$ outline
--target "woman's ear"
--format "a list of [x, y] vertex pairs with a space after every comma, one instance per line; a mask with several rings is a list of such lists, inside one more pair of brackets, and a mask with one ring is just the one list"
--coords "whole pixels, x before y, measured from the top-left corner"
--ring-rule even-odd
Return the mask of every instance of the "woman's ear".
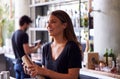
[[64, 29], [67, 28], [67, 23], [64, 23]]

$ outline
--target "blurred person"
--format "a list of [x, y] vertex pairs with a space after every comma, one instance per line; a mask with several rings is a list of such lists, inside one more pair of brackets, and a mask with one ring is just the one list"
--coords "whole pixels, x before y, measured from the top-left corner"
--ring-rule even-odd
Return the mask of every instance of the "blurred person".
[[43, 47], [42, 58], [42, 67], [39, 66], [35, 64], [28, 67], [27, 69], [30, 75], [34, 77], [38, 75], [44, 76], [45, 78], [46, 79], [79, 79], [79, 74], [81, 66], [82, 58], [81, 44], [78, 41], [75, 35], [72, 22], [68, 14], [65, 12], [61, 10], [56, 10], [51, 13], [48, 21], [48, 25], [47, 27], [49, 34], [52, 38], [52, 42], [51, 42], [47, 44]]
[[15, 73], [16, 75], [16, 79], [19, 79], [30, 78], [30, 76], [24, 73], [22, 62], [22, 58], [21, 60], [22, 56], [26, 55], [25, 54], [29, 55], [34, 52], [37, 51], [37, 50], [40, 46], [40, 44], [37, 44], [37, 46], [34, 46], [30, 47], [28, 43], [29, 38], [27, 33], [26, 32], [28, 28], [29, 28], [31, 23], [32, 23], [32, 20], [26, 15], [24, 15], [20, 18], [19, 23], [20, 28], [16, 31], [14, 33], [12, 37], [12, 43], [13, 49], [15, 56], [16, 60], [16, 64], [14, 66]]

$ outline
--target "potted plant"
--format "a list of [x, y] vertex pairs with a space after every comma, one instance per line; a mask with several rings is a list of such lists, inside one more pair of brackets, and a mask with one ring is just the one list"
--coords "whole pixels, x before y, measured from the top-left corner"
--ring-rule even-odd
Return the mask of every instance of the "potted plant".
[[8, 20], [7, 32], [7, 38], [10, 39], [11, 39], [12, 34], [14, 30], [14, 20], [10, 20], [9, 22]]
[[[10, 7], [7, 3], [3, 3], [3, 2], [4, 1], [0, 0], [0, 46], [4, 45], [3, 44], [3, 43], [7, 44], [5, 43], [6, 39], [10, 39], [13, 31], [14, 31], [14, 22], [13, 18], [11, 19], [9, 15], [10, 15], [9, 11]], [[14, 13], [14, 11], [11, 12]]]
[[1, 47], [3, 43], [3, 39], [2, 32], [5, 21], [4, 15], [5, 13], [4, 7], [0, 4], [0, 47]]

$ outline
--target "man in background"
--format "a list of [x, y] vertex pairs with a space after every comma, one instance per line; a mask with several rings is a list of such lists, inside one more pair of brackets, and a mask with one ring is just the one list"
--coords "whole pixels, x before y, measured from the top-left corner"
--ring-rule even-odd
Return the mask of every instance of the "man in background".
[[27, 33], [26, 32], [28, 28], [29, 28], [31, 23], [32, 23], [32, 20], [27, 16], [25, 15], [21, 17], [19, 21], [19, 24], [20, 28], [16, 31], [14, 33], [12, 37], [12, 43], [13, 49], [15, 56], [16, 60], [16, 64], [15, 64], [14, 68], [16, 75], [16, 79], [19, 79], [30, 78], [30, 76], [24, 73], [22, 62], [22, 58], [21, 60], [22, 56], [26, 55], [25, 54], [29, 55], [34, 52], [37, 51], [37, 50], [40, 46], [39, 42], [36, 46], [30, 47], [28, 43], [29, 38]]

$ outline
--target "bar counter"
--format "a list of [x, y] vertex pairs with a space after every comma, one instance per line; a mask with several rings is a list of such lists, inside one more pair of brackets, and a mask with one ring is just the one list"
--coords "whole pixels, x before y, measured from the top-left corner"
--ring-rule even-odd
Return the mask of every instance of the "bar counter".
[[[94, 77], [100, 79], [120, 79], [120, 75], [106, 72], [98, 71], [85, 68], [81, 68], [83, 69], [80, 69], [80, 74], [82, 75]], [[15, 59], [14, 55], [12, 54], [5, 54], [6, 57], [13, 59]], [[36, 61], [40, 58], [35, 56], [37, 56], [37, 54], [33, 56], [33, 61], [35, 61], [39, 63], [40, 63], [40, 61]]]
[[102, 79], [120, 79], [120, 75], [112, 73], [105, 72], [93, 70], [84, 68], [80, 70], [80, 74], [88, 75], [91, 76], [96, 77]]

